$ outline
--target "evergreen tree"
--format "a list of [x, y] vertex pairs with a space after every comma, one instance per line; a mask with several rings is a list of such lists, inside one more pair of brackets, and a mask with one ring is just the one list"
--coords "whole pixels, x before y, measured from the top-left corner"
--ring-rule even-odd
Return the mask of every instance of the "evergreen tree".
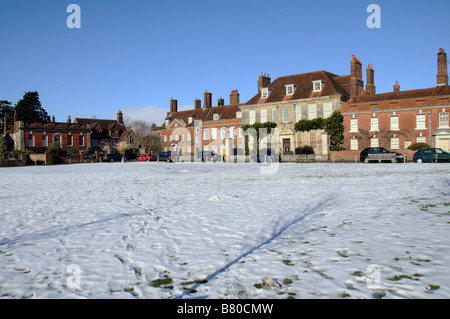
[[42, 106], [40, 101], [38, 92], [26, 92], [21, 100], [16, 104], [15, 108], [16, 112], [17, 120], [29, 122], [39, 122], [44, 123], [49, 121], [49, 116], [45, 110]]
[[14, 108], [11, 106], [11, 102], [10, 102], [6, 100], [0, 100], [0, 112], [1, 116], [0, 120], [2, 133], [3, 131], [3, 126], [4, 116], [6, 113], [7, 117], [7, 125], [8, 127], [12, 125], [13, 119]]

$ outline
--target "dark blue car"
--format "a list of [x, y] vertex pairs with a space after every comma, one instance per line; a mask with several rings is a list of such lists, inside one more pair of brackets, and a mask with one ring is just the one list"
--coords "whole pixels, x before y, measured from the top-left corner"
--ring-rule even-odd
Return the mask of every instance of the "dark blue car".
[[166, 151], [168, 152], [158, 152], [156, 155], [157, 161], [165, 161], [172, 162], [172, 156], [171, 151]]
[[428, 162], [450, 162], [450, 153], [446, 152], [443, 150], [439, 148], [423, 148], [425, 149], [418, 150], [413, 156], [413, 161], [417, 163]]

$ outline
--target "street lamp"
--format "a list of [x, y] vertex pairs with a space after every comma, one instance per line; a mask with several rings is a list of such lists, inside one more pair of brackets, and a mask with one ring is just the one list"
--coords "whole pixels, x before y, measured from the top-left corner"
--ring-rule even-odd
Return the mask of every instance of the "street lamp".
[[429, 119], [429, 130], [428, 128], [429, 132], [429, 138], [430, 146], [434, 147], [433, 146], [432, 139], [432, 135], [431, 130], [432, 132], [431, 126], [432, 122], [431, 117], [432, 111], [430, 110], [428, 111]]

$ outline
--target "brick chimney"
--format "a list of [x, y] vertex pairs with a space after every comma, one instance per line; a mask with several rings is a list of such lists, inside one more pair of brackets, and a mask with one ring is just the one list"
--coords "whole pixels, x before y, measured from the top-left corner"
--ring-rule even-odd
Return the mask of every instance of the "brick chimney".
[[437, 86], [448, 85], [448, 78], [447, 59], [447, 55], [444, 50], [441, 47], [440, 50], [438, 54], [438, 62], [437, 60], [438, 65], [437, 82]]
[[353, 97], [359, 96], [362, 94], [364, 87], [364, 83], [362, 79], [362, 65], [359, 59], [357, 58], [353, 55], [352, 57], [351, 64], [351, 76], [350, 83], [351, 89], [350, 93], [352, 98]]
[[265, 88], [269, 86], [271, 82], [271, 79], [267, 73], [267, 77], [265, 73], [263, 75], [262, 71], [260, 77], [259, 75], [258, 84], [258, 92], [260, 92], [261, 88]]
[[204, 97], [204, 107], [207, 108], [212, 107], [212, 93], [208, 92], [206, 91], [208, 90], [205, 90]]
[[240, 104], [240, 96], [238, 92], [238, 90], [232, 90], [230, 96], [230, 105], [236, 105]]
[[218, 106], [224, 106], [225, 104], [224, 100], [221, 96], [218, 100]]
[[124, 124], [123, 119], [123, 113], [119, 110], [117, 114], [117, 120], [119, 124]]
[[374, 70], [372, 65], [370, 63], [366, 71], [366, 82], [367, 80], [366, 86], [366, 90], [372, 93], [372, 94], [376, 94], [376, 88], [374, 84]]
[[399, 86], [398, 81], [396, 81], [396, 83], [393, 88], [394, 88], [394, 92], [400, 92], [400, 84]]
[[170, 113], [174, 113], [178, 111], [177, 104], [177, 100], [176, 100], [172, 98], [171, 97], [170, 104]]
[[67, 121], [68, 124], [71, 124], [71, 117], [69, 114]]
[[201, 100], [200, 100], [196, 98], [194, 102], [194, 109], [201, 109]]

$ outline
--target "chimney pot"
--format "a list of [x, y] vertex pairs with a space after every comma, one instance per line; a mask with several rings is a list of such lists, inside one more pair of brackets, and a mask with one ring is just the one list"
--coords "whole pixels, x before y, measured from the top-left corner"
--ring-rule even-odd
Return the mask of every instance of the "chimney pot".
[[449, 85], [448, 84], [448, 78], [447, 55], [444, 50], [441, 47], [440, 50], [438, 54], [437, 62], [438, 66], [437, 79], [437, 86]]
[[236, 105], [240, 104], [240, 100], [238, 90], [232, 90], [230, 96], [230, 105]]

